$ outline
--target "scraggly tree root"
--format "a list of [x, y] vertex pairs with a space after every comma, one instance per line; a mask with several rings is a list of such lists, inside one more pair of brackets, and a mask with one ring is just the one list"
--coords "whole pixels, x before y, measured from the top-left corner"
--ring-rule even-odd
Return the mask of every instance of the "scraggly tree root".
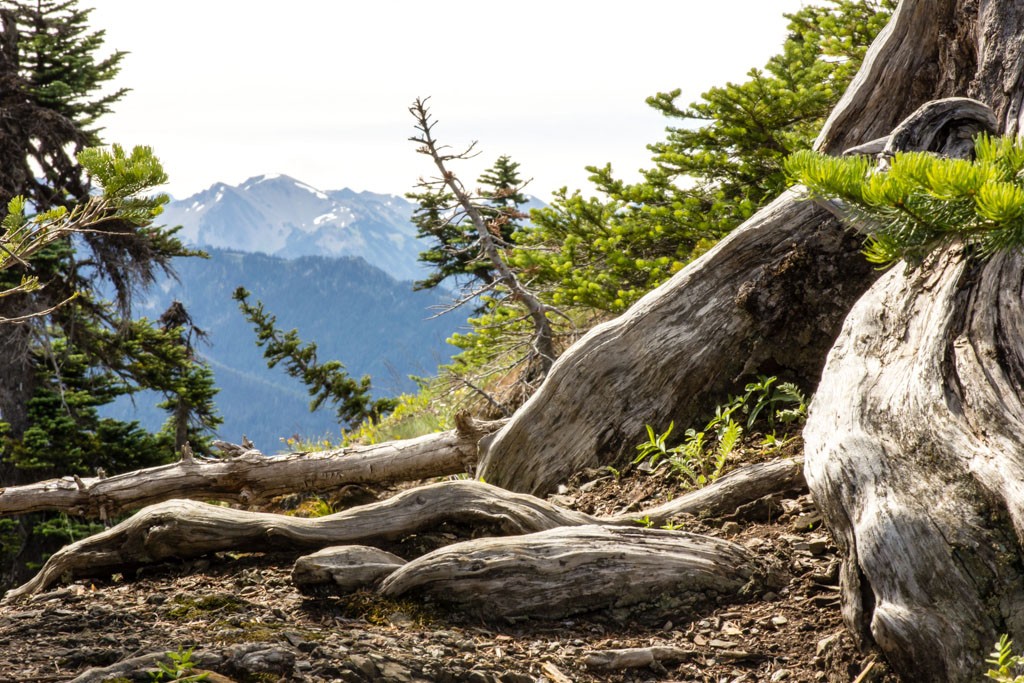
[[353, 544], [379, 545], [450, 523], [497, 528], [506, 535], [527, 534], [556, 528], [600, 524], [632, 526], [636, 517], [667, 519], [677, 515], [732, 510], [772, 493], [802, 488], [801, 460], [790, 460], [751, 466], [729, 474], [709, 486], [652, 509], [605, 519], [567, 510], [530, 495], [513, 493], [478, 481], [449, 481], [411, 489], [387, 500], [312, 519], [243, 511], [192, 501], [174, 500], [150, 506], [109, 530], [69, 545], [54, 554], [32, 580], [6, 594], [6, 602], [41, 591], [63, 578], [101, 575], [173, 559], [187, 559], [218, 551], [315, 550], [334, 545]]

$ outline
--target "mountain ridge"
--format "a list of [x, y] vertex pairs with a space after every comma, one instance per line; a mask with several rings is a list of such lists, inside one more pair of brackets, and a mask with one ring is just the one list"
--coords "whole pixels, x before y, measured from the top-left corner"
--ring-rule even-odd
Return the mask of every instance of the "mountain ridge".
[[410, 218], [417, 205], [399, 196], [347, 189], [323, 191], [286, 174], [256, 175], [235, 186], [220, 181], [186, 198], [169, 202], [160, 220], [166, 224], [182, 226], [178, 235], [189, 247], [231, 249], [289, 258], [308, 256], [358, 256], [400, 280], [422, 280], [429, 268], [418, 261], [419, 253], [426, 248]]

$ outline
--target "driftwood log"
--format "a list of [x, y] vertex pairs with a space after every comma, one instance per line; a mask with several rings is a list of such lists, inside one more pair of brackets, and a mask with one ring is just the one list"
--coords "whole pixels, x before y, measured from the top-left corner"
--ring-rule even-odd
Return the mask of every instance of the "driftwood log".
[[389, 597], [421, 596], [467, 613], [506, 618], [525, 617], [558, 618], [607, 608], [627, 608], [648, 602], [647, 615], [658, 617], [692, 611], [730, 597], [756, 594], [765, 584], [771, 568], [754, 553], [731, 541], [690, 533], [633, 527], [591, 525], [576, 527], [563, 527], [519, 537], [477, 539], [449, 545], [405, 564], [385, 579], [379, 591]]
[[330, 492], [346, 484], [412, 481], [469, 472], [475, 468], [480, 440], [500, 427], [505, 421], [478, 421], [460, 413], [456, 429], [412, 439], [324, 451], [268, 456], [254, 450], [246, 450], [236, 457], [217, 459], [197, 459], [188, 455], [176, 463], [139, 470], [105, 478], [66, 477], [20, 486], [0, 487], [0, 516], [51, 510], [87, 517], [106, 519], [120, 513], [170, 499], [216, 500], [251, 505], [267, 502], [274, 497], [297, 492]]
[[[443, 523], [454, 523], [464, 528], [477, 526], [508, 535], [520, 535], [557, 528], [599, 524], [631, 526], [648, 513], [644, 511], [602, 519], [559, 507], [531, 495], [513, 493], [478, 481], [466, 480], [443, 482], [408, 490], [384, 501], [353, 508], [327, 516], [312, 519], [238, 510], [194, 501], [174, 500], [150, 506], [110, 529], [66, 546], [53, 555], [33, 579], [4, 595], [5, 602], [40, 591], [68, 577], [100, 576], [162, 561], [192, 558], [219, 551], [315, 550], [341, 544], [386, 545], [407, 535], [439, 527]], [[651, 510], [656, 516], [668, 518], [711, 510], [733, 510], [775, 491], [791, 491], [802, 479], [798, 461], [773, 467], [758, 465], [731, 473], [702, 490], [692, 492]]]

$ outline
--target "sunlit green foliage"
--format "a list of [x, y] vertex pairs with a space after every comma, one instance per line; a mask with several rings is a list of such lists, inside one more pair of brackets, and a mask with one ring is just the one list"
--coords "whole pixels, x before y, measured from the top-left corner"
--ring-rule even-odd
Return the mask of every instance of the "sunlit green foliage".
[[723, 474], [730, 458], [739, 446], [743, 435], [750, 432], [757, 426], [770, 429], [774, 441], [774, 429], [777, 423], [798, 423], [806, 420], [807, 400], [798, 387], [791, 383], [778, 383], [778, 377], [759, 376], [756, 381], [745, 385], [743, 394], [733, 397], [716, 407], [715, 414], [702, 429], [690, 428], [685, 431], [682, 442], [670, 447], [667, 442], [675, 427], [672, 422], [664, 433], [658, 434], [651, 425], [646, 426], [648, 440], [639, 444], [634, 464], [645, 462], [652, 467], [666, 461], [676, 475], [687, 488], [698, 488], [712, 482]]
[[995, 648], [986, 661], [992, 668], [986, 671], [985, 678], [1002, 683], [1024, 683], [1024, 676], [1019, 673], [1024, 664], [1024, 658], [1014, 654], [1012, 648], [1013, 642], [1006, 634], [1002, 634], [999, 641], [995, 644]]
[[869, 261], [885, 267], [901, 259], [915, 264], [934, 249], [953, 240], [961, 240], [983, 256], [1024, 245], [1024, 143], [1015, 138], [995, 138], [982, 134], [976, 140], [974, 160], [950, 159], [923, 152], [896, 153], [885, 171], [876, 171], [874, 160], [863, 157], [836, 158], [809, 152], [796, 153], [787, 161], [786, 168], [795, 182], [803, 183], [813, 195], [841, 200], [856, 225], [868, 235], [864, 252]]
[[534, 285], [548, 288], [551, 300], [559, 306], [581, 306], [612, 313], [620, 312], [706, 250], [786, 187], [783, 160], [794, 151], [809, 148], [825, 119], [856, 72], [871, 41], [885, 23], [895, 3], [890, 0], [860, 2], [841, 0], [818, 7], [806, 7], [789, 16], [789, 34], [781, 53], [772, 58], [763, 70], [753, 69], [745, 82], [713, 88], [688, 108], [676, 105], [679, 89], [648, 98], [648, 104], [678, 124], [668, 127], [666, 139], [651, 145], [653, 167], [642, 171], [643, 180], [630, 184], [615, 176], [610, 165], [590, 167], [597, 198], [562, 189], [547, 208], [531, 212], [532, 231], [523, 231], [516, 240], [527, 249], [516, 253], [511, 262], [533, 276]]

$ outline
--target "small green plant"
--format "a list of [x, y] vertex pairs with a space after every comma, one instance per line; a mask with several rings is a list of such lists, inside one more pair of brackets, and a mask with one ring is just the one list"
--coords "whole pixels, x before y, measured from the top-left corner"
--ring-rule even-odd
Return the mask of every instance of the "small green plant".
[[167, 652], [168, 662], [157, 662], [158, 671], [150, 672], [150, 681], [200, 681], [209, 678], [209, 673], [191, 674], [196, 665], [190, 658], [195, 647], [185, 649], [180, 645], [177, 652]]
[[678, 522], [673, 520], [669, 520], [659, 528], [666, 530], [674, 531], [683, 529], [685, 525], [683, 522]]
[[634, 465], [646, 461], [654, 468], [663, 461], [668, 462], [675, 472], [690, 486], [699, 488], [717, 479], [722, 473], [730, 457], [739, 445], [745, 430], [750, 430], [760, 421], [766, 421], [772, 430], [772, 438], [778, 441], [773, 432], [776, 423], [786, 424], [803, 421], [806, 417], [807, 399], [797, 386], [791, 383], [776, 383], [778, 378], [761, 375], [757, 380], [746, 385], [742, 396], [732, 397], [725, 403], [717, 407], [714, 415], [702, 430], [687, 429], [681, 444], [669, 448], [668, 440], [674, 428], [673, 421], [664, 433], [658, 434], [651, 425], [646, 426], [648, 440], [637, 446], [638, 454], [634, 460]]
[[775, 431], [764, 435], [760, 444], [764, 452], [769, 453], [775, 453], [793, 441], [795, 437], [778, 436]]
[[643, 517], [632, 520], [637, 524], [645, 528], [652, 528], [654, 523], [650, 518], [648, 514]]
[[1024, 675], [1017, 674], [1024, 664], [1024, 658], [1012, 653], [1012, 643], [1007, 634], [1002, 634], [999, 641], [995, 645], [995, 649], [985, 662], [993, 667], [986, 672], [987, 678], [1000, 683], [1024, 683]]

